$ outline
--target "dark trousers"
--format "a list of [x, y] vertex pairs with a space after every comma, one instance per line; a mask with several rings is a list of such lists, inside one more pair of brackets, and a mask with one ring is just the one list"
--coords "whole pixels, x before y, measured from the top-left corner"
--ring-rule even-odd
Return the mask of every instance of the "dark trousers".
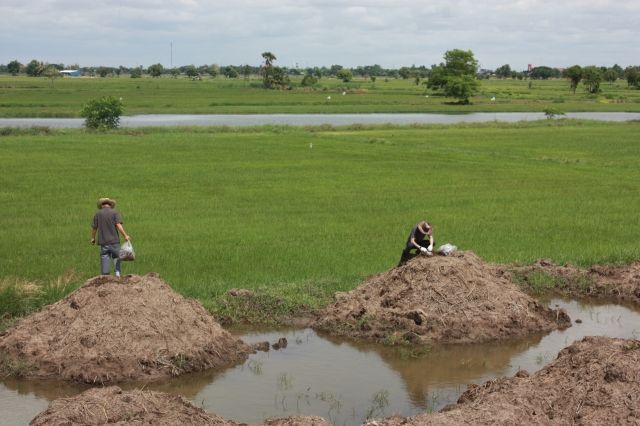
[[[409, 260], [414, 257], [420, 254], [420, 251], [412, 245], [407, 245], [403, 251], [399, 262], [398, 266], [405, 264]], [[429, 240], [424, 240], [417, 242], [421, 247], [428, 248], [430, 243]], [[435, 247], [435, 241], [434, 244]]]

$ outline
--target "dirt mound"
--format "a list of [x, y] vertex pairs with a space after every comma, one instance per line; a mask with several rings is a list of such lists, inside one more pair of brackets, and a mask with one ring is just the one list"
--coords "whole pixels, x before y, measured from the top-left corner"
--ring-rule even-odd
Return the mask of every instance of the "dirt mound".
[[[74, 397], [57, 399], [51, 402], [47, 410], [41, 413], [30, 422], [31, 426], [120, 425], [149, 425], [168, 426], [193, 425], [238, 426], [242, 424], [207, 412], [194, 406], [183, 397], [155, 391], [124, 391], [115, 385], [111, 387], [90, 389]], [[283, 419], [274, 419], [265, 421], [265, 426], [331, 426], [327, 421], [319, 417], [296, 416]]]
[[321, 312], [314, 327], [331, 333], [394, 343], [406, 342], [421, 343], [459, 343], [480, 342], [521, 336], [570, 326], [570, 321], [565, 312], [548, 309], [526, 294], [510, 281], [498, 267], [484, 262], [472, 252], [455, 252], [449, 256], [417, 257], [402, 266], [374, 276], [350, 292], [336, 294], [334, 302]]
[[568, 425], [573, 424], [606, 425], [640, 425], [640, 341], [597, 337], [587, 337], [560, 351], [556, 360], [532, 376], [523, 371], [510, 378], [495, 379], [480, 386], [473, 385], [461, 396], [457, 404], [435, 414], [423, 414], [410, 418], [395, 417], [376, 422], [381, 426], [412, 425], [458, 425], [463, 424], [486, 425]]
[[627, 301], [640, 304], [640, 263], [621, 266], [607, 266], [595, 265], [588, 269], [584, 269], [569, 265], [558, 265], [547, 259], [541, 259], [531, 265], [515, 267], [511, 267], [511, 272], [516, 280], [524, 281], [534, 288], [536, 279], [540, 280], [540, 273], [551, 277], [552, 290], [571, 295], [585, 295], [594, 297], [613, 298], [623, 301]]
[[175, 292], [154, 273], [143, 276], [129, 276], [122, 278], [103, 276], [91, 279], [67, 297], [22, 320], [14, 327], [0, 334], [0, 352], [31, 366], [25, 376], [35, 378], [53, 378], [90, 383], [109, 383], [129, 380], [152, 379], [229, 365], [246, 360], [250, 350], [248, 346], [224, 330], [198, 301], [183, 298]]
[[111, 387], [90, 389], [77, 396], [57, 399], [51, 402], [47, 410], [41, 413], [29, 423], [33, 426], [107, 425], [157, 425], [161, 426], [186, 425], [200, 425], [235, 426], [239, 424], [226, 420], [218, 416], [207, 413], [203, 410], [194, 406], [181, 396], [167, 394], [161, 392], [136, 390], [125, 392], [115, 385]]

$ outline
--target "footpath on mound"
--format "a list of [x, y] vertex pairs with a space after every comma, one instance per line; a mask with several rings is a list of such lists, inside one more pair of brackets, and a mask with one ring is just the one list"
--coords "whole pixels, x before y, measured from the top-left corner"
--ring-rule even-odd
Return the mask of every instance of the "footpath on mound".
[[[136, 390], [124, 391], [115, 385], [110, 387], [90, 389], [74, 397], [57, 399], [51, 402], [48, 408], [37, 416], [30, 422], [31, 426], [128, 425], [180, 426], [184, 425], [219, 426], [239, 426], [243, 424], [208, 413], [192, 404], [181, 396], [161, 392]], [[296, 416], [287, 418], [266, 420], [264, 426], [332, 426], [329, 422], [319, 417], [303, 416]]]
[[[398, 416], [376, 421], [376, 426], [460, 425], [640, 425], [640, 341], [600, 337], [587, 337], [560, 351], [556, 360], [531, 376], [524, 371], [518, 372], [514, 377], [491, 380], [480, 386], [472, 385], [459, 399], [457, 404], [447, 407], [439, 413], [423, 414], [408, 418]], [[375, 422], [367, 422], [371, 426]]]
[[474, 252], [455, 252], [448, 256], [418, 256], [404, 265], [373, 276], [350, 292], [336, 294], [334, 302], [320, 312], [313, 328], [335, 334], [390, 343], [475, 343], [508, 338], [513, 338], [570, 326], [570, 320], [565, 311], [549, 309], [522, 291], [500, 267], [482, 261]]
[[236, 364], [245, 360], [251, 351], [249, 346], [223, 329], [199, 302], [185, 298], [175, 292], [153, 272], [143, 276], [128, 276], [121, 278], [103, 276], [92, 278], [67, 297], [22, 320], [15, 326], [0, 334], [0, 353], [29, 366], [26, 378], [53, 378], [79, 382], [105, 384], [132, 380], [153, 379]]

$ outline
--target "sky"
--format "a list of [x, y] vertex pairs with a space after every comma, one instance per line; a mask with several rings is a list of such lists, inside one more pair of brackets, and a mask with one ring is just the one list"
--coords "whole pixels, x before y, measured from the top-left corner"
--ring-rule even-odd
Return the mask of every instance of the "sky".
[[561, 67], [575, 65], [640, 65], [640, 0], [291, 0], [0, 0], [0, 65], [16, 59], [25, 64], [32, 59], [50, 63], [77, 64], [84, 66], [148, 66], [159, 62], [166, 67], [194, 64], [258, 65], [262, 62], [261, 53], [270, 50], [277, 58], [276, 65], [291, 67], [380, 65], [386, 68], [440, 64], [445, 51], [453, 49], [472, 50], [481, 68], [494, 69], [506, 63], [516, 70], [526, 69], [528, 64]]

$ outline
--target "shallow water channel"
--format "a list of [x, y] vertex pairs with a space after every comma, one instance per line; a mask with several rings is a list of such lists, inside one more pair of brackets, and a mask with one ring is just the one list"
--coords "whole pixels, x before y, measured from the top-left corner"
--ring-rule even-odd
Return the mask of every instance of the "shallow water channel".
[[[310, 329], [251, 332], [235, 331], [247, 342], [276, 341], [281, 337], [287, 337], [288, 346], [282, 350], [252, 354], [244, 364], [229, 369], [185, 376], [163, 382], [143, 385], [148, 389], [180, 394], [206, 410], [236, 421], [256, 423], [267, 417], [285, 417], [291, 415], [319, 415], [338, 425], [359, 425], [368, 416], [411, 415], [426, 411], [438, 410], [447, 404], [455, 402], [468, 383], [480, 383], [493, 378], [512, 375], [519, 369], [535, 372], [554, 359], [560, 350], [584, 336], [593, 335], [640, 339], [640, 308], [623, 306], [603, 301], [550, 299], [547, 303], [567, 309], [574, 325], [565, 330], [514, 341], [488, 344], [435, 347], [422, 353], [404, 348], [395, 348], [367, 343], [360, 343], [319, 334]], [[0, 425], [26, 425], [55, 398], [73, 395], [87, 388], [62, 383], [7, 380], [0, 382]], [[137, 384], [122, 387], [127, 388], [144, 386]]]
[[[314, 126], [327, 124], [337, 126], [360, 124], [370, 125], [375, 124], [394, 124], [398, 125], [417, 124], [453, 124], [457, 123], [510, 122], [542, 120], [546, 118], [542, 112], [478, 112], [474, 113], [454, 113], [450, 114], [432, 113], [372, 113], [350, 114], [156, 114], [124, 116], [120, 120], [120, 127], [130, 128], [176, 126], [228, 126], [237, 127], [271, 125]], [[24, 127], [41, 126], [55, 128], [81, 128], [84, 124], [84, 119], [78, 118], [0, 118], [0, 127]], [[568, 118], [614, 122], [640, 120], [640, 113], [634, 112], [570, 112], [562, 117]]]

